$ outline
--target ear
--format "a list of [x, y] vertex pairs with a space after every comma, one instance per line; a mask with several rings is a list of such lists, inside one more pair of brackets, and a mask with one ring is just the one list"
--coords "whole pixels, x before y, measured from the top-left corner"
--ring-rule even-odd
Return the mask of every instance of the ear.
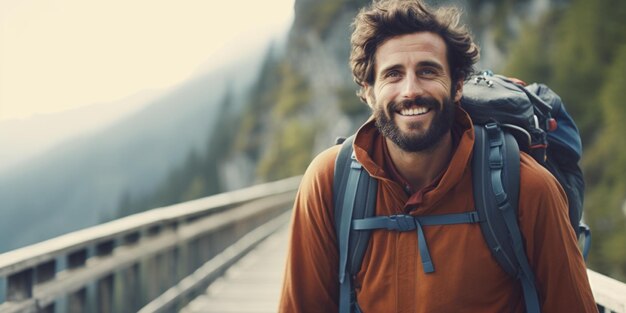
[[373, 86], [370, 85], [366, 83], [363, 85], [363, 89], [364, 93], [363, 94], [365, 98], [366, 102], [370, 108], [373, 108], [375, 103], [375, 100], [373, 94]]
[[454, 88], [456, 88], [455, 99], [454, 97], [454, 102], [457, 103], [461, 100], [462, 96], [464, 81], [463, 79], [459, 79], [455, 84]]

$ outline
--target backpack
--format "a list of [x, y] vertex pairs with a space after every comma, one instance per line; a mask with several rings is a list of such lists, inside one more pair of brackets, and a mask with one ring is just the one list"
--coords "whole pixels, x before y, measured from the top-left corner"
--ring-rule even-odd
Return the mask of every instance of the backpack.
[[522, 287], [527, 312], [540, 313], [540, 307], [533, 273], [525, 253], [522, 236], [517, 221], [517, 210], [519, 191], [520, 151], [526, 152], [552, 173], [564, 189], [568, 199], [570, 222], [577, 236], [585, 234], [583, 254], [587, 258], [590, 242], [590, 230], [581, 222], [583, 203], [584, 183], [578, 162], [582, 154], [582, 145], [578, 131], [572, 119], [565, 110], [560, 98], [546, 86], [541, 84], [524, 85], [517, 80], [504, 77], [487, 71], [473, 76], [464, 84], [461, 106], [468, 112], [474, 125], [475, 135], [472, 163], [473, 186], [482, 186], [482, 188], [473, 188], [476, 211], [466, 213], [420, 216], [416, 217], [408, 215], [374, 216], [376, 201], [377, 183], [355, 158], [352, 144], [354, 135], [344, 140], [336, 160], [333, 189], [334, 216], [339, 250], [339, 313], [360, 312], [352, 282], [359, 270], [369, 242], [371, 229], [384, 229], [395, 231], [416, 231], [423, 269], [426, 273], [435, 272], [434, 264], [430, 257], [422, 226], [467, 223], [479, 224], [485, 240], [497, 262], [504, 271], [519, 281]]

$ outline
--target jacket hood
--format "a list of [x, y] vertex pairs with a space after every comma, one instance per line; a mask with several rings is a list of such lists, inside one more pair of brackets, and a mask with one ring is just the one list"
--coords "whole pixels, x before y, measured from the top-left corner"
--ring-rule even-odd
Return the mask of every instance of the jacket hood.
[[[463, 180], [463, 175], [469, 174], [465, 172], [471, 170], [471, 159], [474, 141], [474, 132], [471, 120], [468, 114], [456, 104], [455, 109], [455, 121], [453, 125], [453, 135], [459, 136], [458, 143], [450, 161], [441, 179], [433, 190], [428, 191], [424, 196], [424, 207], [427, 208], [438, 202], [446, 194]], [[373, 117], [369, 117], [371, 118], [358, 130], [353, 144], [356, 158], [371, 176], [388, 183], [392, 182], [389, 174], [384, 171], [384, 157], [382, 146], [384, 138], [377, 128]], [[472, 175], [467, 175], [470, 179]]]

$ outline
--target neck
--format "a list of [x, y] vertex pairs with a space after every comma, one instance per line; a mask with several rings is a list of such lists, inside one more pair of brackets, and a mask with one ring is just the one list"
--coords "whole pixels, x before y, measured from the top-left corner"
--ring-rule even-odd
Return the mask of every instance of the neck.
[[403, 150], [390, 140], [386, 138], [390, 156], [398, 172], [414, 187], [418, 189], [424, 188], [436, 178], [444, 169], [449, 164], [452, 150], [452, 136], [450, 132], [443, 137], [437, 145], [427, 151], [409, 152]]

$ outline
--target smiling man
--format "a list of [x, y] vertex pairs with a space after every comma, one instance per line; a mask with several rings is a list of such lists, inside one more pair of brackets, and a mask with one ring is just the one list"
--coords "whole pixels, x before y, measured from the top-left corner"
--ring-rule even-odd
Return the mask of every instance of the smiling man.
[[[381, 44], [374, 55], [375, 61], [374, 81], [363, 85], [367, 103], [372, 107], [377, 128], [386, 140], [390, 156], [395, 166], [409, 182], [408, 186], [418, 189], [433, 180], [448, 162], [452, 145], [451, 129], [454, 119], [455, 103], [461, 99], [462, 80], [453, 81], [448, 66], [445, 42], [441, 37], [431, 32], [420, 32], [404, 35], [400, 35]], [[416, 162], [420, 163], [421, 171], [415, 171]]]
[[[359, 96], [373, 111], [372, 118], [358, 130], [353, 143], [354, 157], [377, 182], [375, 216], [407, 215], [421, 217], [448, 214], [462, 214], [474, 211], [473, 187], [471, 165], [474, 134], [471, 118], [459, 107], [464, 83], [478, 58], [478, 49], [465, 28], [461, 25], [458, 11], [451, 8], [430, 9], [418, 0], [382, 0], [360, 11], [354, 22], [350, 63], [355, 81], [360, 87]], [[290, 247], [280, 308], [280, 312], [339, 312], [381, 312], [526, 312], [522, 287], [497, 264], [476, 224], [431, 225], [421, 235], [413, 231], [399, 232], [382, 229], [373, 231], [357, 274], [347, 278], [352, 284], [348, 305], [340, 304], [339, 258], [333, 197], [335, 162], [340, 149], [338, 145], [318, 155], [306, 171], [295, 202]], [[541, 312], [596, 312], [586, 274], [585, 267], [568, 220], [567, 203], [563, 191], [554, 178], [530, 157], [522, 152], [520, 159], [519, 227], [525, 241], [525, 251], [535, 276]], [[430, 261], [422, 252], [429, 249]]]

